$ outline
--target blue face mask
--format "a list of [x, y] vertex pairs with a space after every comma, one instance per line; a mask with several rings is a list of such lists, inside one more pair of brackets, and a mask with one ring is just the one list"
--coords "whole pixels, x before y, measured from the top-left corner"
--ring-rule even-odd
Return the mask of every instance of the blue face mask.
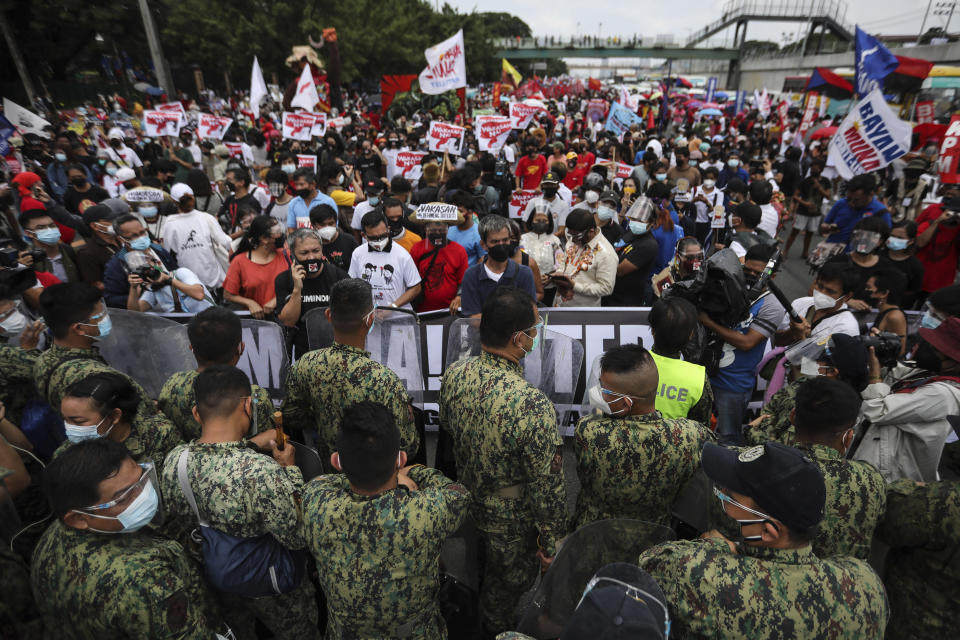
[[616, 212], [612, 207], [602, 205], [598, 207], [597, 213], [598, 217], [602, 220], [607, 221], [611, 220], [616, 214]]
[[637, 236], [642, 235], [647, 232], [648, 227], [647, 223], [636, 221], [631, 220], [628, 225], [630, 232]]
[[942, 321], [934, 316], [928, 311], [925, 311], [921, 319], [921, 327], [928, 329], [936, 329], [940, 325]]
[[38, 241], [44, 244], [51, 245], [55, 245], [60, 241], [61, 233], [58, 228], [51, 228], [47, 229], [42, 229], [35, 232]]
[[64, 154], [59, 152], [54, 154], [54, 156], [57, 162], [63, 163], [67, 160], [67, 156]]
[[698, 165], [698, 161], [696, 160], [691, 160], [690, 159], [689, 164], [691, 167], [695, 167]]
[[86, 513], [85, 515], [106, 519], [114, 519], [120, 522], [123, 527], [119, 532], [102, 531], [97, 529], [92, 530], [104, 533], [130, 533], [138, 531], [150, 523], [155, 517], [159, 507], [159, 497], [153, 483], [148, 481], [144, 486], [139, 495], [117, 516], [105, 516]]
[[739, 159], [729, 159], [728, 161], [728, 165], [733, 168], [734, 168], [738, 167], [739, 163]]
[[372, 206], [376, 206], [379, 202], [379, 197], [370, 197], [367, 199], [368, 203]]
[[296, 165], [282, 165], [281, 170], [285, 173], [289, 175], [294, 173], [296, 170]]
[[909, 241], [908, 239], [895, 237], [889, 237], [887, 240], [887, 246], [890, 250], [899, 251], [905, 250], [907, 248]]
[[144, 218], [149, 219], [156, 217], [158, 213], [157, 207], [147, 207], [141, 206], [138, 211]]
[[134, 250], [141, 251], [147, 250], [151, 246], [151, 242], [149, 236], [145, 235], [137, 238], [129, 243], [130, 248]]
[[103, 435], [98, 432], [99, 426], [106, 420], [105, 416], [100, 422], [95, 425], [76, 425], [64, 422], [65, 434], [70, 442], [75, 443], [99, 438], [103, 437], [107, 437], [116, 423], [114, 423]]
[[656, 180], [661, 182], [665, 181], [667, 177], [667, 173], [656, 173], [655, 176]]
[[96, 324], [86, 323], [79, 323], [84, 326], [96, 326], [99, 330], [99, 336], [89, 336], [97, 341], [101, 340], [109, 335], [112, 329], [112, 323], [109, 315], [105, 312], [102, 313], [103, 317]]

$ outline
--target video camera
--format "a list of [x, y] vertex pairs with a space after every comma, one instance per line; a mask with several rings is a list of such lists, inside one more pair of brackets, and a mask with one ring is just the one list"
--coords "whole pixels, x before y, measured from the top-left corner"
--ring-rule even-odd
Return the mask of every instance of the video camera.
[[882, 332], [877, 335], [861, 335], [856, 338], [868, 349], [873, 346], [876, 357], [882, 367], [889, 368], [897, 364], [901, 346], [901, 337], [895, 333], [891, 332]]

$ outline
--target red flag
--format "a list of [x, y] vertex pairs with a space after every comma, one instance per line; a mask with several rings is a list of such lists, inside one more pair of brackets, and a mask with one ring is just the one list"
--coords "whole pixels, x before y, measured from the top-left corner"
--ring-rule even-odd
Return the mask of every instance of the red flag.
[[588, 90], [601, 91], [603, 89], [601, 81], [592, 77], [590, 77], [588, 81]]
[[499, 108], [501, 101], [501, 91], [502, 83], [498, 82], [493, 83], [492, 102], [493, 107]]

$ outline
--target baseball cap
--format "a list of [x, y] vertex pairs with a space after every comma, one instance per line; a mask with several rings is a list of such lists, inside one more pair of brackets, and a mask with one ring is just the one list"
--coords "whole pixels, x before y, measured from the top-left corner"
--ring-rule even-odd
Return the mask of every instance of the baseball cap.
[[367, 194], [377, 194], [384, 190], [384, 184], [379, 180], [369, 180], [364, 182], [364, 192]]
[[542, 177], [541, 184], [545, 183], [554, 184], [559, 184], [559, 177], [554, 171], [549, 171]]
[[921, 338], [931, 345], [938, 351], [955, 361], [960, 361], [960, 318], [952, 316], [945, 320], [935, 329], [920, 328], [918, 332]]
[[578, 159], [578, 156], [576, 152], [571, 151], [566, 154], [566, 159], [569, 160], [574, 159]]
[[115, 176], [116, 182], [125, 182], [131, 180], [136, 179], [136, 172], [131, 168], [125, 167], [118, 169], [118, 170]]
[[112, 140], [117, 139], [123, 140], [124, 136], [123, 131], [117, 127], [113, 127], [108, 133], [108, 139]]
[[113, 212], [116, 217], [130, 213], [130, 207], [128, 203], [121, 198], [110, 198], [99, 203], [106, 206]]
[[194, 195], [192, 188], [188, 185], [184, 183], [176, 183], [171, 187], [170, 194], [173, 199], [178, 202], [186, 195]]
[[644, 570], [632, 564], [617, 562], [602, 567], [588, 583], [581, 600], [559, 640], [634, 640], [661, 639], [667, 637], [670, 625], [666, 599], [657, 582]]
[[841, 333], [834, 333], [827, 344], [824, 353], [820, 360], [827, 362], [836, 369], [847, 379], [853, 379], [866, 376], [868, 368], [868, 350], [860, 339]]
[[82, 215], [82, 219], [85, 224], [89, 225], [94, 222], [106, 220], [111, 221], [120, 216], [108, 206], [101, 203], [90, 206], [85, 209]]
[[813, 461], [800, 450], [777, 442], [769, 442], [745, 449], [728, 448], [711, 443], [705, 443], [702, 453], [702, 464], [704, 472], [713, 482], [721, 487], [752, 498], [761, 509], [793, 530], [808, 531], [822, 520], [826, 494], [823, 476]]
[[599, 201], [607, 201], [615, 203], [619, 203], [621, 198], [615, 191], [608, 189], [600, 193]]

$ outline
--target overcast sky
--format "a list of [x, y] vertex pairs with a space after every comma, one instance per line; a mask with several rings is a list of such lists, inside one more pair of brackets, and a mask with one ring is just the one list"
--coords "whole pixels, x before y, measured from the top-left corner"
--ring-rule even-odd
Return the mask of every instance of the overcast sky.
[[[446, 0], [462, 11], [501, 11], [517, 15], [529, 24], [535, 35], [569, 36], [578, 32], [587, 35], [595, 35], [599, 32], [604, 37], [616, 35], [629, 36], [636, 33], [646, 36], [670, 34], [681, 44], [689, 34], [713, 22], [721, 15], [725, 0], [642, 0], [632, 3], [606, 1], [572, 0]], [[927, 0], [850, 0], [847, 4], [846, 23], [859, 25], [869, 32], [891, 35], [918, 34], [928, 4]], [[799, 23], [754, 23], [748, 26], [748, 38], [782, 41], [782, 33], [796, 33], [804, 27]], [[946, 17], [931, 15], [927, 20], [927, 28], [946, 25]], [[951, 23], [951, 32], [960, 31], [960, 5]], [[790, 0], [804, 6], [810, 0]], [[727, 37], [732, 39], [733, 27], [729, 27]]]

